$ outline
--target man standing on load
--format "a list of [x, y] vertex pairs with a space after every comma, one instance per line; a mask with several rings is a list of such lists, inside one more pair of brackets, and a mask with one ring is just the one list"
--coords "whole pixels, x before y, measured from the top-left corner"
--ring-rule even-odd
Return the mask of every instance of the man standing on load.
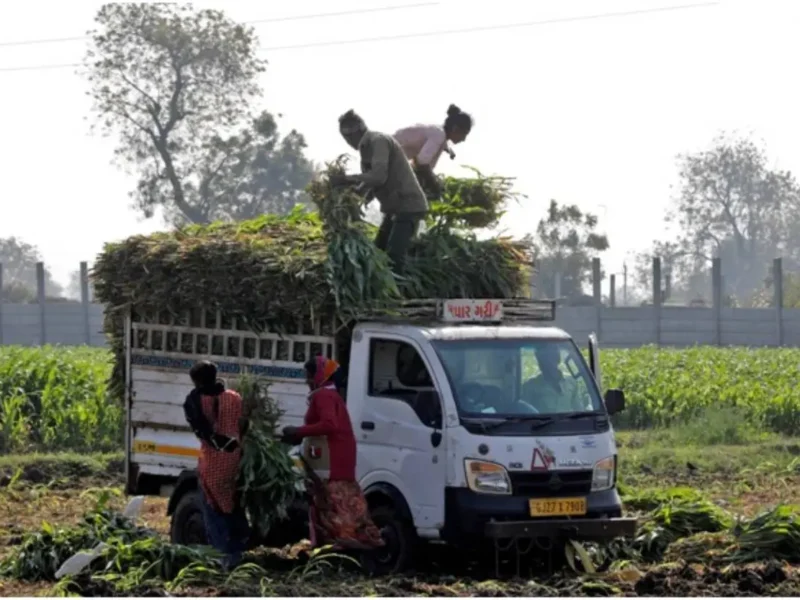
[[419, 225], [428, 210], [428, 201], [401, 146], [391, 135], [368, 130], [363, 119], [350, 109], [339, 118], [340, 133], [351, 147], [360, 151], [362, 174], [346, 175], [331, 181], [334, 186], [357, 182], [363, 187], [367, 198], [376, 197], [380, 203], [383, 219], [375, 241], [377, 247], [387, 252], [393, 263], [396, 275], [402, 273], [406, 256]]
[[184, 411], [188, 423], [201, 443], [198, 474], [203, 500], [203, 515], [209, 544], [224, 555], [224, 565], [229, 569], [235, 567], [240, 560], [249, 536], [249, 525], [237, 494], [237, 481], [242, 452], [239, 439], [247, 427], [242, 398], [236, 391], [226, 390], [224, 384], [217, 379], [217, 368], [213, 363], [205, 360], [196, 363], [190, 370], [190, 377], [195, 387], [187, 396], [184, 405]]

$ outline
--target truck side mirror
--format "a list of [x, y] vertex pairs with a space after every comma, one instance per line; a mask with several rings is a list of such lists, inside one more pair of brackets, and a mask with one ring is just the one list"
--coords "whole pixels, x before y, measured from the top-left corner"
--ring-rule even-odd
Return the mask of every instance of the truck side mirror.
[[623, 391], [619, 389], [610, 389], [605, 392], [604, 400], [608, 414], [613, 415], [623, 411], [625, 408], [625, 396]]
[[423, 424], [434, 429], [441, 429], [443, 417], [440, 397], [437, 391], [433, 390], [418, 391], [414, 404], [414, 409]]

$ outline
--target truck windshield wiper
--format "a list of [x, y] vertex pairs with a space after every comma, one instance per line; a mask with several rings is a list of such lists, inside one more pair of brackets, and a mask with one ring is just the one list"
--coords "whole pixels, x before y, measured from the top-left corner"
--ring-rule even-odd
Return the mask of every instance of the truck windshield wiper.
[[584, 411], [580, 412], [557, 415], [552, 415], [533, 414], [502, 417], [494, 417], [501, 420], [488, 423], [477, 417], [474, 422], [480, 425], [484, 432], [493, 430], [499, 427], [512, 423], [523, 423], [533, 421], [530, 429], [535, 430], [543, 428], [556, 422], [591, 417], [603, 416], [604, 413], [597, 411]]
[[493, 430], [501, 426], [511, 423], [522, 423], [532, 421], [551, 420], [551, 417], [544, 415], [532, 414], [534, 415], [525, 415], [502, 417], [495, 417], [501, 419], [501, 420], [490, 423], [487, 423], [479, 418], [475, 422], [481, 426], [484, 432], [487, 431]]
[[597, 411], [583, 411], [556, 416], [544, 417], [546, 419], [532, 425], [531, 429], [534, 430], [540, 429], [556, 422], [571, 420], [576, 420], [582, 418], [603, 416], [604, 413]]

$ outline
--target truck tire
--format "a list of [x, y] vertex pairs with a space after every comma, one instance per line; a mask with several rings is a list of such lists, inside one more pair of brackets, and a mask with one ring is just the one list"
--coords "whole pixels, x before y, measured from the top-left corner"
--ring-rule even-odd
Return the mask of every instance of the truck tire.
[[385, 543], [385, 547], [364, 554], [364, 567], [369, 571], [377, 575], [384, 575], [402, 572], [412, 565], [414, 550], [418, 543], [416, 532], [408, 521], [401, 516], [392, 506], [381, 504], [371, 510], [371, 517], [376, 527], [380, 530]]
[[202, 507], [201, 490], [193, 490], [184, 494], [179, 500], [171, 519], [170, 534], [172, 543], [183, 545], [208, 545]]

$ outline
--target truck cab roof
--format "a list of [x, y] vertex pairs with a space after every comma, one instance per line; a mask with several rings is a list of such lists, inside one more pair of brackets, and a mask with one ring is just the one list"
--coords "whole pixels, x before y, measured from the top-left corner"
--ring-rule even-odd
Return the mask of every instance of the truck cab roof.
[[504, 339], [548, 339], [567, 340], [571, 339], [570, 335], [562, 329], [549, 326], [511, 325], [430, 325], [369, 322], [359, 324], [356, 328], [364, 331], [390, 333], [428, 340], [440, 340], [455, 341], [459, 340]]
[[551, 325], [555, 317], [555, 305], [554, 301], [525, 299], [485, 300], [463, 299], [430, 299], [408, 301], [394, 314], [377, 314], [358, 323], [355, 329], [372, 333], [405, 335], [420, 341], [449, 340], [547, 339], [566, 340], [572, 339], [568, 333]]

